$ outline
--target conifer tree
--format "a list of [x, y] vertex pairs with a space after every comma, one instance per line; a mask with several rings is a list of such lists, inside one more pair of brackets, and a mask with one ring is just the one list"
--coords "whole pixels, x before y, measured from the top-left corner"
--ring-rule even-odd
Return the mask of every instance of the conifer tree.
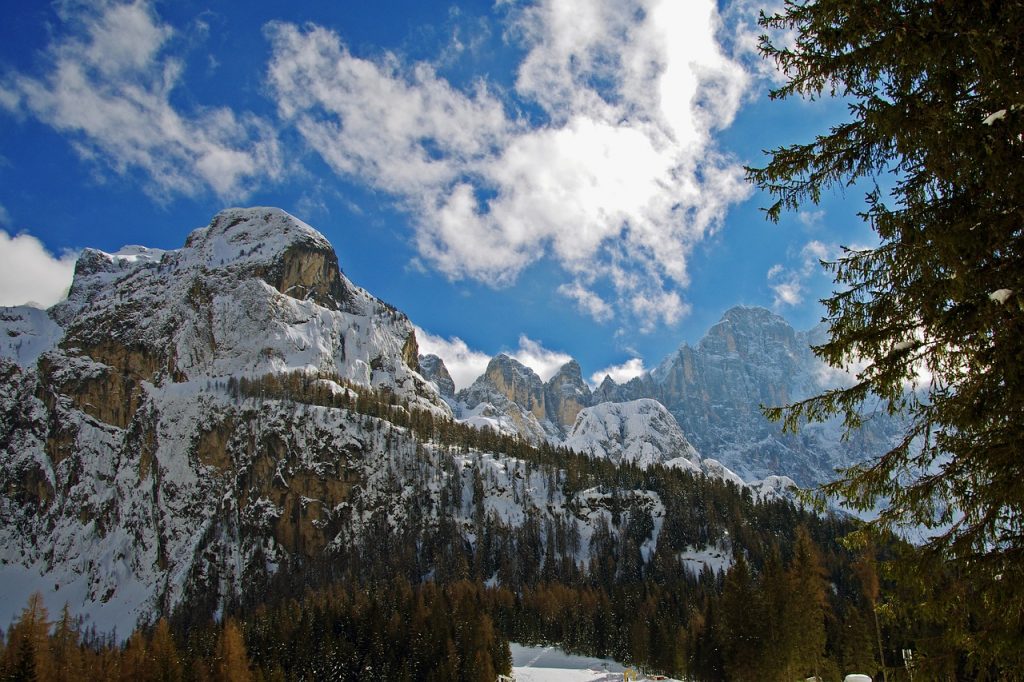
[[8, 644], [5, 654], [5, 665], [10, 679], [30, 681], [55, 679], [55, 666], [49, 645], [49, 615], [40, 592], [31, 594], [26, 606], [8, 633]]
[[131, 636], [120, 658], [120, 678], [122, 682], [131, 682], [135, 680], [151, 680], [154, 674], [154, 670], [148, 655], [148, 650], [145, 638], [141, 631], [136, 630]]
[[233, 618], [227, 618], [221, 631], [217, 644], [215, 657], [214, 678], [218, 682], [251, 682], [252, 678], [247, 652], [241, 631]]
[[748, 169], [748, 177], [777, 200], [766, 210], [770, 220], [814, 202], [831, 188], [867, 186], [867, 206], [862, 216], [879, 236], [876, 247], [848, 251], [826, 267], [833, 273], [837, 290], [825, 302], [830, 339], [815, 352], [835, 367], [862, 366], [853, 384], [768, 413], [793, 429], [804, 420], [819, 421], [838, 414], [854, 430], [879, 409], [907, 416], [906, 436], [881, 457], [850, 469], [824, 490], [860, 510], [884, 506], [876, 524], [882, 528], [907, 524], [932, 529], [931, 537], [900, 570], [906, 580], [930, 574], [968, 583], [975, 597], [966, 604], [948, 598], [952, 591], [936, 590], [917, 606], [917, 616], [948, 623], [975, 666], [1024, 670], [1024, 635], [1019, 617], [1024, 608], [1024, 460], [1024, 140], [1024, 3], [996, 0], [788, 0], [780, 13], [760, 18], [763, 27], [796, 38], [792, 46], [764, 35], [760, 52], [777, 64], [787, 81], [770, 95], [774, 98], [841, 96], [848, 102], [850, 118], [807, 142], [773, 149], [766, 167]]
[[61, 615], [55, 626], [52, 641], [56, 675], [55, 679], [59, 682], [80, 682], [84, 673], [84, 664], [82, 652], [80, 646], [80, 634], [78, 626], [71, 614], [69, 606], [65, 604], [62, 610]]
[[725, 662], [725, 670], [730, 680], [759, 680], [764, 672], [766, 614], [761, 607], [757, 586], [742, 553], [737, 553], [732, 567], [726, 576], [722, 596], [722, 645]]
[[182, 678], [182, 666], [177, 648], [171, 635], [168, 623], [165, 618], [161, 618], [154, 628], [148, 648], [148, 653], [153, 665], [154, 680], [158, 682], [179, 682]]
[[817, 677], [822, 669], [826, 643], [825, 620], [827, 607], [825, 574], [820, 557], [805, 526], [798, 526], [793, 547], [793, 555], [787, 571], [792, 606], [789, 610], [794, 665], [800, 677], [804, 678], [812, 674]]

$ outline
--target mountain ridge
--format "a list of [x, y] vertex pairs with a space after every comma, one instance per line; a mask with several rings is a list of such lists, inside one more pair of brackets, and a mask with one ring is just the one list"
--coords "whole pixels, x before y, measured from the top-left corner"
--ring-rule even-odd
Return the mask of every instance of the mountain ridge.
[[[570, 363], [547, 383], [510, 357], [498, 361], [482, 396], [517, 409], [520, 400], [543, 442], [535, 449], [518, 437], [456, 422], [450, 400], [418, 371], [443, 379], [442, 364], [422, 361], [410, 319], [346, 279], [331, 245], [315, 230], [277, 208], [223, 210], [175, 251], [128, 247], [117, 252], [83, 251], [68, 299], [46, 312], [24, 307], [0, 309], [0, 514], [0, 602], [11, 617], [23, 606], [24, 595], [39, 590], [56, 611], [66, 601], [102, 632], [124, 632], [194, 602], [215, 610], [278, 574], [360, 548], [363, 553], [426, 551], [435, 536], [454, 547], [472, 547], [485, 531], [515, 543], [520, 536], [540, 546], [543, 528], [573, 543], [559, 545], [567, 572], [584, 570], [595, 534], [608, 546], [609, 529], [640, 515], [651, 519], [635, 543], [653, 557], [668, 504], [650, 489], [616, 491], [580, 485], [580, 462], [546, 441], [545, 427], [558, 434], [574, 411], [574, 425], [591, 409], [578, 404], [587, 394], [578, 365]], [[692, 460], [668, 461], [691, 451], [679, 442], [646, 450], [647, 461], [693, 471]], [[711, 523], [706, 529], [690, 529], [672, 542], [726, 542]], [[729, 490], [727, 471], [707, 470], [711, 489]], [[620, 429], [623, 439], [606, 447], [630, 446], [628, 429]], [[430, 566], [422, 556], [409, 565]], [[497, 572], [499, 555], [487, 559]]]

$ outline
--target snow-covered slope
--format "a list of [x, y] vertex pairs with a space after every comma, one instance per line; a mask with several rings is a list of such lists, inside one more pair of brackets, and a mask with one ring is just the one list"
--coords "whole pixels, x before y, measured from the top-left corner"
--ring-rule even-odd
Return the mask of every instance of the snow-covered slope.
[[406, 317], [349, 282], [340, 271], [334, 249], [320, 233], [277, 208], [225, 209], [208, 226], [191, 232], [183, 248], [167, 252], [132, 246], [112, 255], [86, 248], [78, 261], [69, 298], [51, 310], [52, 317], [66, 328], [65, 346], [71, 355], [88, 357], [138, 379], [160, 383], [235, 376], [255, 376], [299, 370], [335, 376], [366, 385], [386, 385], [411, 401], [446, 407], [415, 371], [417, 354], [413, 328]]
[[[65, 600], [88, 613], [102, 631], [114, 626], [127, 633], [136, 618], [167, 610], [203, 580], [207, 554], [234, 567], [217, 569], [218, 581], [239, 581], [255, 548], [277, 557], [327, 544], [332, 515], [357, 478], [336, 477], [352, 452], [386, 453], [383, 444], [367, 448], [362, 428], [339, 411], [309, 407], [301, 416], [278, 396], [295, 392], [332, 399], [347, 391], [339, 381], [386, 389], [401, 402], [446, 417], [451, 412], [434, 388], [416, 372], [417, 350], [412, 326], [405, 316], [351, 283], [341, 273], [333, 248], [318, 232], [277, 208], [228, 209], [191, 234], [183, 248], [167, 252], [132, 246], [113, 254], [88, 249], [80, 256], [68, 299], [47, 312], [25, 307], [0, 310], [0, 537], [0, 598], [10, 617], [33, 589], [42, 589], [58, 609]], [[295, 505], [307, 511], [293, 519]]]
[[63, 336], [63, 330], [49, 315], [46, 311], [30, 306], [0, 307], [0, 359], [7, 360], [21, 366], [33, 366], [41, 353], [54, 347]]
[[695, 470], [699, 470], [700, 456], [686, 438], [673, 417], [664, 406], [650, 398], [622, 403], [604, 403], [583, 409], [578, 415], [569, 436], [563, 441], [566, 447], [593, 457], [608, 459], [617, 463], [629, 463], [644, 467], [679, 458], [690, 463]]

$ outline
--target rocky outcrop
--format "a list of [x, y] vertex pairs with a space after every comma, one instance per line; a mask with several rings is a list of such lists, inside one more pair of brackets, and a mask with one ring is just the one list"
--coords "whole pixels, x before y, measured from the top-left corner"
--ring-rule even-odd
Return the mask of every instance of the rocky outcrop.
[[538, 420], [546, 419], [545, 396], [544, 386], [539, 377], [534, 371], [507, 355], [501, 354], [491, 360], [482, 378], [469, 389], [467, 396], [476, 393], [490, 395], [494, 391], [509, 401], [521, 406]]
[[442, 397], [449, 399], [453, 399], [455, 395], [455, 384], [442, 359], [435, 355], [430, 354], [419, 357], [420, 374], [428, 381], [434, 383]]
[[545, 384], [545, 401], [548, 419], [560, 427], [563, 433], [568, 433], [573, 426], [580, 411], [591, 404], [591, 391], [583, 379], [581, 368], [575, 360], [571, 360], [560, 368]]

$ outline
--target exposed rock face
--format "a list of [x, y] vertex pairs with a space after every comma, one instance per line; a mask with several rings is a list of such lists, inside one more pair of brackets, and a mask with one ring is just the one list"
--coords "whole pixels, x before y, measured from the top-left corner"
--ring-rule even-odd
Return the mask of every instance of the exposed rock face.
[[658, 399], [673, 413], [684, 433], [704, 457], [715, 458], [748, 481], [776, 475], [789, 476], [801, 485], [812, 485], [833, 479], [836, 467], [847, 466], [883, 452], [900, 425], [882, 415], [849, 442], [842, 442], [839, 423], [816, 424], [803, 428], [798, 435], [782, 434], [780, 425], [767, 421], [759, 407], [788, 404], [815, 394], [846, 379], [816, 358], [810, 348], [822, 331], [796, 332], [783, 318], [763, 308], [739, 307], [729, 310], [695, 347], [684, 344], [650, 373], [619, 387], [609, 380], [594, 393], [603, 399], [626, 400], [638, 395]]
[[571, 449], [598, 458], [604, 458], [619, 463], [629, 463], [644, 467], [678, 458], [682, 458], [692, 464], [694, 469], [699, 468], [700, 456], [686, 438], [673, 417], [664, 406], [650, 398], [623, 403], [603, 403], [581, 410], [564, 444]]
[[559, 427], [566, 434], [573, 426], [580, 411], [591, 404], [591, 391], [583, 379], [580, 365], [573, 359], [561, 367], [545, 384], [545, 399], [548, 418]]
[[435, 355], [430, 354], [419, 357], [420, 372], [423, 377], [436, 385], [442, 397], [449, 399], [453, 399], [455, 395], [455, 384], [446, 367], [442, 359]]
[[519, 434], [534, 442], [557, 440], [560, 436], [559, 430], [547, 417], [544, 383], [534, 371], [506, 354], [499, 354], [490, 361], [484, 373], [468, 388], [458, 392], [456, 397], [459, 407], [458, 416], [464, 421], [474, 426], [491, 428], [502, 432]]
[[508, 400], [521, 406], [539, 420], [546, 419], [544, 387], [538, 375], [533, 371], [507, 355], [501, 354], [491, 360], [481, 380], [467, 391], [470, 395], [476, 392], [490, 396], [492, 389]]

